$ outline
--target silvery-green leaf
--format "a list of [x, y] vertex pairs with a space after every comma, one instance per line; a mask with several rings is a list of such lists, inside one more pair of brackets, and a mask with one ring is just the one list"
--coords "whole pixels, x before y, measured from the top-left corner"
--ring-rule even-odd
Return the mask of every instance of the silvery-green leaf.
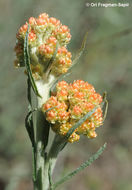
[[103, 152], [106, 147], [106, 142], [99, 150], [86, 161], [79, 166], [81, 167], [79, 167], [62, 178], [57, 182], [53, 185], [52, 186], [52, 190], [55, 190], [58, 186], [62, 184], [66, 181], [69, 180], [78, 173], [83, 170], [87, 167], [91, 165]]
[[37, 96], [41, 97], [38, 91], [34, 80], [32, 74], [30, 60], [29, 50], [28, 43], [28, 39], [29, 29], [30, 25], [28, 25], [28, 29], [26, 33], [26, 35], [24, 41], [24, 61], [26, 68], [28, 76], [30, 80], [31, 85], [34, 92]]

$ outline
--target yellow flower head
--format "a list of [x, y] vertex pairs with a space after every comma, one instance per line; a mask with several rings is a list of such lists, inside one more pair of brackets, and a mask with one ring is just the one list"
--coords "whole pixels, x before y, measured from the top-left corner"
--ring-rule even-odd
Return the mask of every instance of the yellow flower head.
[[101, 106], [100, 105], [102, 101], [102, 96], [96, 92], [93, 86], [87, 82], [85, 82], [82, 80], [77, 80], [70, 84], [64, 81], [59, 82], [56, 87], [56, 93], [47, 100], [45, 104], [43, 104], [42, 109], [42, 110], [45, 114], [46, 111], [46, 118], [52, 125], [52, 129], [58, 134], [65, 136], [71, 127], [72, 128], [75, 123], [80, 120], [83, 116], [89, 112], [97, 106], [99, 106], [98, 107], [94, 113], [80, 126], [75, 130], [68, 140], [70, 142], [78, 141], [80, 137], [80, 135], [85, 135], [89, 138], [95, 138], [97, 135], [95, 131], [96, 129], [97, 128], [103, 124], [103, 119]]
[[48, 64], [54, 55], [55, 53], [55, 56], [51, 67], [50, 68], [50, 72], [54, 75], [59, 75], [66, 72], [71, 65], [72, 64], [71, 57], [71, 53], [67, 50], [66, 46], [69, 42], [71, 38], [71, 36], [69, 28], [61, 23], [60, 21], [55, 18], [51, 17], [50, 18], [48, 14], [44, 13], [43, 13], [38, 16], [38, 18], [30, 17], [28, 21], [24, 25], [20, 27], [16, 36], [17, 38], [17, 42], [15, 48], [14, 47], [16, 54], [15, 66], [18, 67], [24, 66], [24, 41], [28, 27], [29, 26], [28, 42], [29, 46], [29, 51], [31, 62], [31, 67], [33, 74], [33, 75], [36, 80], [41, 78], [42, 76], [46, 71]]

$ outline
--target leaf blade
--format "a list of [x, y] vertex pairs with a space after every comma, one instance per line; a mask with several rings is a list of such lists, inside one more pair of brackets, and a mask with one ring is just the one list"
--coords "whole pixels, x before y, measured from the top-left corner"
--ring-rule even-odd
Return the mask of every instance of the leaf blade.
[[106, 147], [107, 144], [105, 143], [94, 155], [90, 157], [87, 161], [80, 165], [80, 167], [79, 167], [62, 178], [57, 182], [53, 185], [53, 190], [54, 190], [60, 185], [66, 181], [70, 179], [72, 179], [70, 178], [76, 175], [76, 174], [92, 164], [103, 152]]
[[93, 110], [89, 112], [78, 121], [67, 133], [64, 138], [64, 141], [61, 151], [64, 149], [68, 142], [68, 139], [77, 128], [87, 119], [95, 112], [98, 107], [97, 105], [94, 109], [91, 109]]
[[68, 69], [67, 73], [65, 73], [58, 77], [54, 83], [53, 84], [51, 88], [51, 91], [54, 89], [58, 81], [62, 80], [62, 79], [71, 74], [70, 71], [77, 63], [79, 59], [83, 53], [84, 49], [85, 49], [86, 43], [88, 32], [87, 32], [84, 37], [83, 41], [79, 50], [78, 51], [78, 52], [75, 57], [70, 68]]
[[45, 70], [46, 72], [47, 77], [48, 76], [50, 72], [52, 65], [52, 64], [54, 61], [55, 60], [58, 49], [59, 45], [58, 41], [57, 41], [55, 50], [53, 55], [49, 61]]
[[32, 144], [32, 147], [35, 148], [35, 138], [33, 124], [33, 119], [32, 114], [35, 110], [36, 111], [38, 110], [36, 109], [29, 111], [25, 119], [25, 126], [29, 136], [30, 140]]
[[27, 70], [28, 76], [30, 80], [31, 85], [34, 92], [37, 96], [41, 97], [39, 93], [34, 80], [32, 74], [31, 68], [30, 64], [31, 66], [30, 62], [30, 58], [28, 46], [28, 37], [30, 25], [28, 25], [28, 27], [24, 41], [24, 60], [25, 66]]
[[73, 66], [75, 66], [81, 56], [82, 55], [85, 48], [88, 34], [88, 32], [86, 32], [86, 33], [83, 40], [80, 48], [74, 59], [71, 67], [70, 66], [70, 70]]

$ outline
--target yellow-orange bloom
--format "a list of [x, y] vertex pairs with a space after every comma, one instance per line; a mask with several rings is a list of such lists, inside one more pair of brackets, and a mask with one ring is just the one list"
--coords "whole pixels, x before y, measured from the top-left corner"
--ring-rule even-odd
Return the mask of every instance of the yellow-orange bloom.
[[[31, 60], [31, 65], [33, 65], [34, 66], [30, 68], [35, 68], [31, 71], [33, 72], [33, 76], [36, 80], [41, 78], [45, 74], [47, 67], [47, 65], [54, 55], [56, 51], [56, 55], [53, 61], [50, 73], [56, 76], [57, 74], [57, 76], [63, 73], [67, 72], [68, 68], [70, 67], [72, 63], [71, 58], [71, 53], [67, 50], [66, 46], [69, 42], [71, 38], [70, 32], [69, 28], [61, 23], [60, 21], [53, 17], [49, 17], [49, 15], [45, 13], [43, 13], [38, 16], [38, 18], [30, 17], [28, 21], [24, 25], [20, 27], [16, 36], [17, 38], [17, 42], [15, 47], [16, 57], [15, 64], [17, 67], [24, 66], [24, 41], [27, 30], [29, 25], [28, 43], [29, 45], [29, 52]], [[38, 67], [38, 65], [41, 65], [41, 71], [40, 71], [36, 73], [35, 67], [39, 68]]]
[[[89, 138], [95, 138], [97, 135], [95, 131], [96, 129], [97, 128], [103, 124], [103, 120], [102, 111], [100, 104], [102, 101], [102, 96], [96, 92], [93, 86], [87, 82], [85, 82], [82, 80], [77, 80], [70, 84], [64, 81], [59, 82], [56, 87], [57, 90], [55, 94], [49, 98], [45, 104], [43, 104], [42, 109], [43, 112], [46, 112], [46, 118], [52, 125], [52, 129], [58, 134], [65, 136], [69, 129], [86, 114], [92, 110], [95, 106], [99, 106], [98, 107], [94, 113], [80, 126], [75, 130], [68, 140], [70, 142], [78, 141], [80, 137], [80, 135], [84, 135], [88, 137]], [[49, 111], [47, 110], [50, 109]]]

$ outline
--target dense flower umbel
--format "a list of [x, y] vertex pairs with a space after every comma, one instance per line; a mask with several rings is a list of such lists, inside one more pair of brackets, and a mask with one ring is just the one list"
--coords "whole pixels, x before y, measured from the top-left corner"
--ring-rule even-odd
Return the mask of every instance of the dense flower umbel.
[[[99, 106], [98, 107], [91, 117], [86, 120], [80, 127], [75, 130], [68, 140], [70, 142], [78, 141], [80, 137], [81, 134], [85, 135], [90, 138], [95, 138], [97, 135], [95, 131], [96, 128], [102, 125], [103, 121], [102, 110], [100, 106], [100, 104], [102, 101], [102, 97], [100, 94], [96, 93], [94, 87], [90, 84], [87, 82], [82, 81], [84, 80], [77, 80], [70, 84], [66, 83], [68, 82], [62, 81], [57, 84], [56, 90], [57, 88], [56, 94], [50, 97], [42, 107], [42, 111], [47, 113], [46, 114], [46, 118], [52, 125], [52, 129], [58, 134], [65, 136], [69, 129], [80, 119], [87, 113], [92, 110], [95, 106]], [[49, 111], [46, 110], [50, 109]]]
[[32, 69], [33, 75], [35, 79], [40, 79], [45, 72], [46, 72], [47, 66], [47, 65], [53, 56], [57, 49], [56, 56], [50, 69], [50, 72], [55, 75], [58, 75], [67, 72], [68, 68], [70, 67], [72, 63], [71, 58], [71, 54], [66, 48], [66, 46], [69, 42], [71, 38], [70, 31], [68, 27], [64, 25], [62, 25], [60, 21], [55, 18], [51, 17], [50, 17], [45, 13], [42, 14], [40, 14], [38, 18], [30, 17], [28, 22], [27, 22], [21, 27], [20, 28], [16, 36], [17, 38], [17, 42], [15, 48], [16, 55], [15, 66], [17, 67], [24, 66], [24, 39], [28, 28], [28, 24], [30, 25], [29, 30], [28, 40], [29, 46], [29, 51], [31, 59]]

